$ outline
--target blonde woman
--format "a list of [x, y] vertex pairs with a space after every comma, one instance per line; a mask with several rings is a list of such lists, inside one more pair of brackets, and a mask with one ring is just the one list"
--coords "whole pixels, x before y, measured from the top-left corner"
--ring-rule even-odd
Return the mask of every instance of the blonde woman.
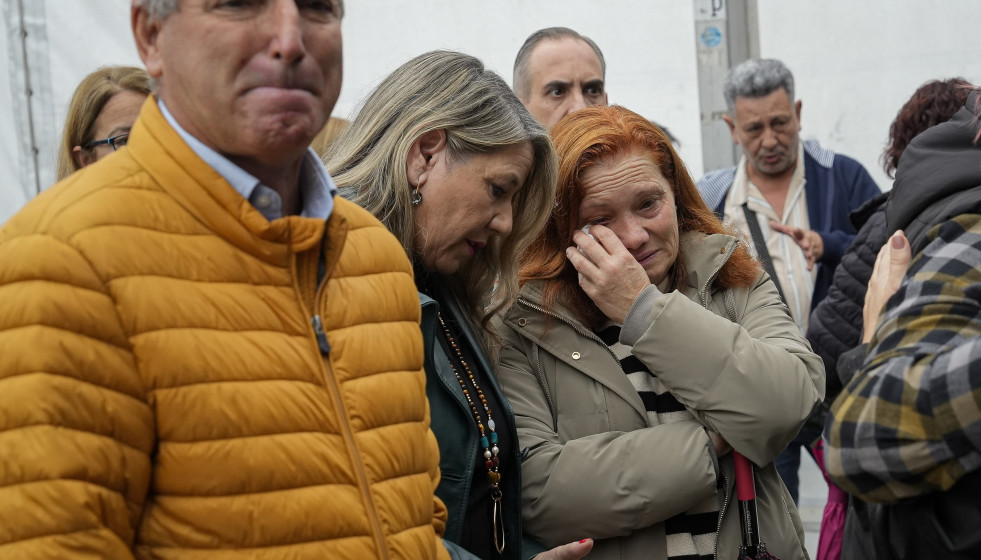
[[[348, 130], [334, 142], [324, 158], [341, 194], [363, 206], [379, 218], [400, 241], [413, 262], [423, 308], [423, 331], [426, 354], [427, 393], [431, 408], [432, 427], [440, 447], [441, 481], [436, 491], [449, 510], [445, 538], [483, 559], [524, 559], [539, 551], [521, 540], [520, 452], [511, 409], [490, 367], [500, 342], [488, 328], [490, 317], [517, 297], [517, 257], [541, 229], [554, 201], [557, 160], [547, 133], [530, 115], [504, 81], [475, 58], [455, 52], [438, 51], [421, 55], [398, 68], [373, 92]], [[580, 559], [593, 544], [585, 539], [541, 554], [537, 558]]]
[[99, 69], [86, 76], [78, 85], [71, 99], [60, 145], [57, 166], [57, 177], [59, 181], [76, 171], [110, 154], [126, 144], [131, 127], [136, 120], [143, 102], [151, 92], [150, 79], [145, 70], [136, 67], [122, 66], [107, 66]]

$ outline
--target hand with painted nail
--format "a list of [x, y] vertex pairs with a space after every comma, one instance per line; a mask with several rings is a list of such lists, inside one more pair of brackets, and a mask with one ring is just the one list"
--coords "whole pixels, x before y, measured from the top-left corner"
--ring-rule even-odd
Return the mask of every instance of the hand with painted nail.
[[594, 542], [593, 539], [586, 538], [579, 541], [559, 546], [534, 556], [534, 560], [577, 560], [584, 557], [591, 551]]
[[887, 301], [898, 289], [912, 258], [910, 246], [902, 230], [894, 233], [889, 240], [879, 251], [868, 286], [863, 311], [863, 343], [867, 343], [871, 340], [877, 326], [879, 317]]

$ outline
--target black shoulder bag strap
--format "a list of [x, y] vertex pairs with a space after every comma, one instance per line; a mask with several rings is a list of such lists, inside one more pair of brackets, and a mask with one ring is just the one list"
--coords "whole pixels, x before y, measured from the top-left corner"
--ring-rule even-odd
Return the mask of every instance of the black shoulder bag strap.
[[748, 208], [748, 203], [744, 202], [741, 206], [745, 216], [752, 238], [757, 250], [757, 254], [766, 271], [775, 285], [782, 301], [787, 302], [779, 280], [778, 279], [760, 227], [756, 212]]

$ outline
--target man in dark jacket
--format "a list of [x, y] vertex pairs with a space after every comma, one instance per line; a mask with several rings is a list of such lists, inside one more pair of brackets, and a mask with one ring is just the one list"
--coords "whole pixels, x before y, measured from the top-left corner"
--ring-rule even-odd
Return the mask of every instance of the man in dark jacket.
[[[755, 59], [744, 62], [730, 71], [724, 87], [730, 115], [725, 118], [735, 143], [742, 145], [743, 156], [736, 167], [711, 172], [698, 182], [699, 189], [707, 204], [730, 224], [753, 238], [761, 259], [773, 263], [769, 269], [780, 287], [791, 314], [802, 331], [806, 330], [810, 310], [825, 296], [840, 258], [856, 234], [847, 214], [881, 192], [866, 170], [857, 161], [821, 148], [815, 141], [801, 142], [799, 137], [802, 102], [794, 99], [794, 81], [791, 72], [777, 59]], [[820, 430], [805, 430], [777, 461], [778, 469], [796, 502], [801, 447], [818, 439]]]

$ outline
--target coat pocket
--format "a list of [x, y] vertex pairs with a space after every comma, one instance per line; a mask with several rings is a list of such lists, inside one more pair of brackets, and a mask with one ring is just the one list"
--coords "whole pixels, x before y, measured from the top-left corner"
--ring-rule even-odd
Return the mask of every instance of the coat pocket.
[[777, 473], [774, 464], [770, 463], [766, 467], [757, 469], [757, 504], [759, 516], [759, 527], [761, 540], [765, 542], [770, 553], [782, 560], [798, 559], [802, 560], [808, 558], [804, 543], [804, 529], [797, 508], [784, 484]]

